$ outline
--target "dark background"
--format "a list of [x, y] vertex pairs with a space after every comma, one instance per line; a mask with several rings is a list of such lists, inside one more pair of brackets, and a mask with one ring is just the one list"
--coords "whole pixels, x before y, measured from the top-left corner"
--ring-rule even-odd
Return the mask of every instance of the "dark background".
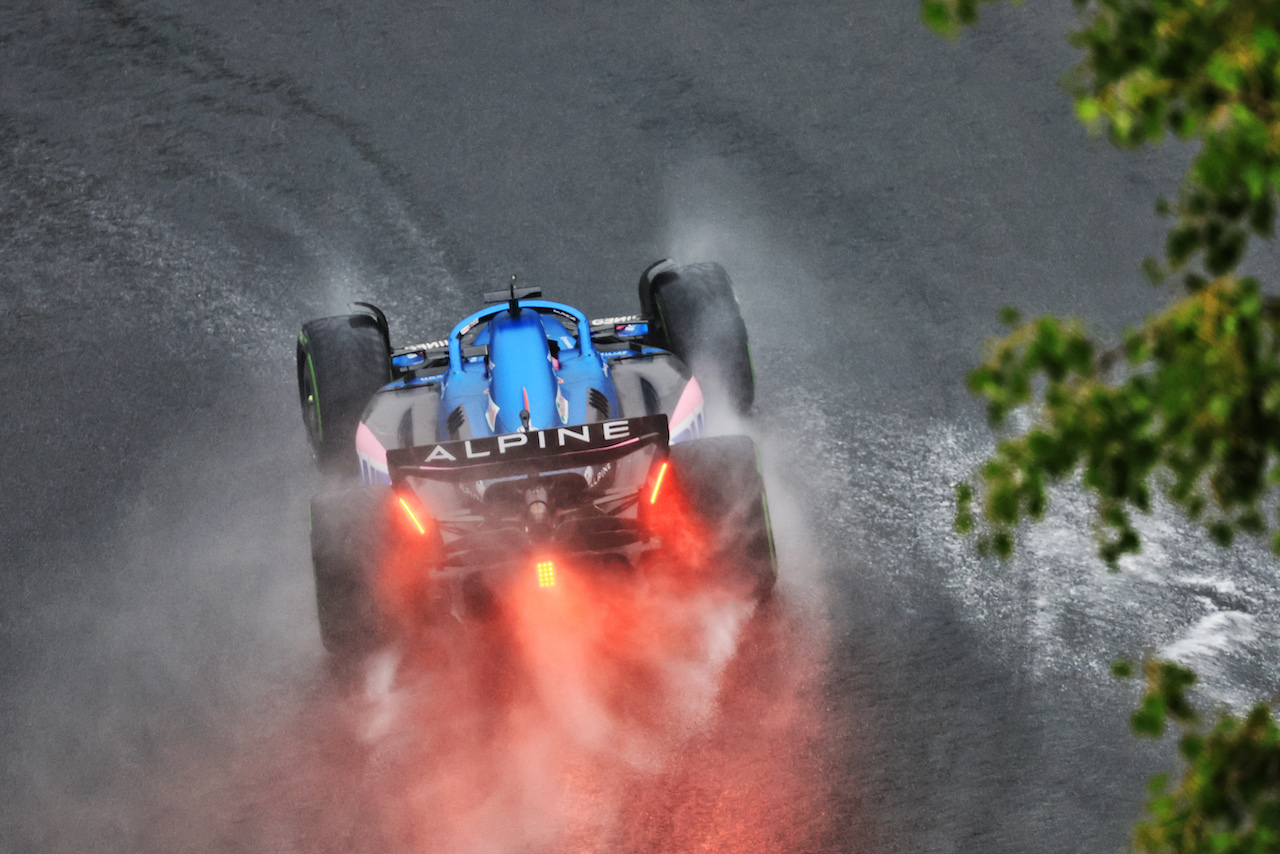
[[[736, 281], [760, 377], [753, 431], [764, 447], [784, 563], [780, 603], [743, 633], [743, 665], [727, 671], [724, 710], [694, 757], [598, 794], [614, 830], [579, 837], [532, 834], [471, 850], [815, 850], [933, 852], [1112, 851], [1124, 843], [1148, 773], [1171, 764], [1169, 748], [1133, 740], [1124, 727], [1137, 687], [1111, 681], [1106, 664], [1118, 654], [1172, 653], [1202, 670], [1208, 702], [1241, 703], [1276, 690], [1277, 600], [1271, 558], [1253, 547], [1221, 554], [1163, 509], [1144, 524], [1150, 546], [1113, 576], [1093, 557], [1086, 500], [1066, 491], [1011, 565], [980, 560], [950, 532], [951, 493], [992, 441], [962, 382], [1001, 306], [1076, 315], [1110, 335], [1163, 303], [1137, 269], [1163, 238], [1153, 199], [1175, 189], [1185, 151], [1118, 153], [1081, 131], [1055, 78], [1071, 64], [1066, 3], [995, 9], [957, 44], [940, 41], [918, 24], [915, 2], [542, 2], [10, 0], [0, 8], [0, 463], [0, 847], [6, 851], [431, 850], [420, 838], [387, 836], [380, 809], [339, 809], [352, 790], [366, 808], [404, 795], [372, 772], [368, 753], [332, 754], [362, 712], [328, 681], [316, 631], [306, 541], [306, 499], [322, 485], [311, 472], [293, 387], [293, 343], [299, 323], [365, 297], [387, 310], [397, 343], [435, 338], [511, 272], [595, 316], [634, 312], [637, 274], [657, 257], [721, 261]], [[732, 786], [716, 781], [709, 755], [735, 766]], [[748, 827], [731, 842], [707, 828]], [[336, 835], [316, 816], [345, 815]]]

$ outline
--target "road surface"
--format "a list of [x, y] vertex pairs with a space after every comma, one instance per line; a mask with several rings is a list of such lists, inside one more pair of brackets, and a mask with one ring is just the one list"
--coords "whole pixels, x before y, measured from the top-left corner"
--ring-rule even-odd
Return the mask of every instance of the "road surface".
[[[1150, 548], [1110, 576], [1092, 554], [1086, 502], [1067, 489], [1009, 566], [981, 559], [950, 531], [951, 493], [992, 442], [962, 382], [1001, 306], [1078, 315], [1110, 335], [1162, 304], [1137, 269], [1162, 240], [1153, 198], [1173, 191], [1187, 154], [1176, 149], [1122, 155], [1083, 134], [1055, 80], [1071, 62], [1066, 3], [989, 9], [978, 29], [949, 44], [924, 31], [909, 0], [587, 3], [114, 0], [13, 0], [0, 9], [0, 445], [5, 475], [0, 496], [0, 847], [7, 851], [598, 851], [1103, 852], [1121, 847], [1140, 806], [1145, 776], [1172, 764], [1170, 746], [1134, 741], [1124, 726], [1137, 690], [1106, 675], [1111, 658], [1157, 650], [1199, 667], [1209, 700], [1237, 704], [1275, 692], [1280, 589], [1263, 550], [1221, 554], [1163, 509], [1146, 522]], [[653, 682], [637, 707], [602, 701], [600, 684], [628, 689], [613, 660], [584, 658], [554, 683], [501, 676], [512, 664], [472, 633], [441, 641], [458, 666], [425, 670], [385, 658], [353, 686], [329, 679], [316, 631], [306, 541], [306, 500], [323, 485], [311, 471], [293, 385], [293, 339], [301, 322], [368, 298], [388, 311], [396, 341], [432, 339], [513, 273], [596, 316], [633, 311], [638, 272], [664, 256], [723, 262], [737, 283], [760, 379], [751, 431], [763, 444], [785, 575], [777, 602], [755, 614], [718, 603], [654, 618], [694, 646], [675, 652], [647, 635], [628, 647]], [[579, 642], [531, 616], [528, 654]], [[615, 629], [591, 620], [581, 630], [598, 642]], [[516, 685], [488, 705], [479, 701], [493, 684]]]

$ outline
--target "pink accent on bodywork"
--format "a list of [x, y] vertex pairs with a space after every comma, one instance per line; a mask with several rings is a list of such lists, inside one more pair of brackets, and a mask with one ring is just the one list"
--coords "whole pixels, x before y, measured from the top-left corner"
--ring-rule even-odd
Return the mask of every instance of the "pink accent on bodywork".
[[696, 378], [691, 378], [684, 390], [669, 420], [671, 440], [675, 441], [685, 432], [692, 432], [691, 436], [684, 438], [696, 438], [701, 432], [697, 424], [703, 411], [703, 397], [700, 387]]
[[364, 422], [360, 422], [357, 429], [355, 441], [357, 454], [366, 459], [368, 463], [384, 472], [388, 471], [386, 449], [367, 426]]

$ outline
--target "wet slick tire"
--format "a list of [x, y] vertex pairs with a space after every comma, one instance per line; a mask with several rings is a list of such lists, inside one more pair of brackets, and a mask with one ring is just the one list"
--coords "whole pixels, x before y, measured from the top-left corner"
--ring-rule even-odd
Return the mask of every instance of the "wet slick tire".
[[359, 486], [319, 495], [312, 500], [310, 510], [310, 536], [320, 634], [324, 646], [338, 665], [356, 662], [385, 642], [385, 622], [377, 606], [374, 587], [387, 536], [387, 508], [390, 492], [386, 486]]
[[737, 413], [747, 413], [754, 401], [754, 375], [746, 327], [728, 273], [717, 263], [705, 263], [677, 266], [668, 262], [660, 262], [645, 271], [640, 283], [640, 301], [645, 315], [657, 319], [660, 340], [695, 372], [704, 386], [704, 392], [712, 400], [722, 399]]
[[670, 448], [670, 466], [691, 511], [705, 523], [712, 538], [712, 576], [761, 600], [769, 596], [777, 580], [777, 564], [765, 491], [754, 442], [746, 435], [697, 439], [676, 444]]
[[391, 379], [390, 349], [385, 331], [374, 317], [365, 313], [315, 319], [304, 324], [297, 343], [297, 364], [299, 392], [304, 422], [317, 466], [324, 473], [353, 474], [358, 470], [354, 444], [357, 428], [365, 407], [375, 391]]

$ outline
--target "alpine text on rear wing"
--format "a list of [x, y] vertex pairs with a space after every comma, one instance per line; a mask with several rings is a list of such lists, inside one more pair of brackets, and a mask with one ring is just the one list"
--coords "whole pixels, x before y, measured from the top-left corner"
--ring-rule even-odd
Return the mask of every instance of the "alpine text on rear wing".
[[487, 437], [436, 443], [387, 451], [387, 461], [393, 483], [410, 476], [448, 480], [475, 480], [521, 473], [601, 464], [633, 452], [647, 445], [667, 446], [669, 439], [667, 415], [654, 415], [519, 432]]

